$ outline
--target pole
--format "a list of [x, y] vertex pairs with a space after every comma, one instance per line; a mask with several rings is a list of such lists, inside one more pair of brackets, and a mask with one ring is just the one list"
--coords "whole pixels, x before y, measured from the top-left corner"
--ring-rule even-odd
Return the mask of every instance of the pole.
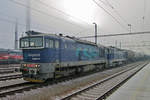
[[16, 49], [17, 51], [18, 47], [18, 20], [16, 19], [15, 32], [15, 45], [14, 49]]
[[145, 28], [145, 16], [143, 16], [143, 32]]
[[117, 47], [117, 39], [115, 42], [115, 47]]
[[130, 30], [130, 34], [131, 32], [131, 24], [129, 24]]
[[121, 48], [121, 41], [120, 43], [120, 50]]
[[128, 25], [130, 28], [130, 34], [131, 32], [131, 26], [133, 25], [129, 24]]
[[95, 26], [95, 44], [97, 44], [97, 24], [95, 22], [93, 23]]
[[26, 16], [26, 32], [29, 31], [30, 31], [30, 27], [31, 23], [30, 25], [31, 19], [31, 5], [30, 0], [27, 0], [27, 3], [28, 7], [27, 5]]

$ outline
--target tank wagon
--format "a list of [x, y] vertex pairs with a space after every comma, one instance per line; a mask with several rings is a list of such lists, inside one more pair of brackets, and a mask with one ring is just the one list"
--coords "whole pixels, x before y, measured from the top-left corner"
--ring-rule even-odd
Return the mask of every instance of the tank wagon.
[[86, 41], [82, 40], [72, 37], [59, 35], [49, 34], [43, 34], [39, 32], [29, 31], [27, 36], [20, 38], [20, 48], [22, 49], [23, 55], [23, 61], [21, 65], [21, 69], [23, 76], [24, 80], [30, 81], [33, 82], [43, 82], [51, 78], [55, 78], [72, 75], [72, 74], [76, 74], [93, 70], [100, 70], [106, 68], [113, 67], [117, 65], [123, 64], [127, 59], [126, 55], [127, 51], [112, 47], [106, 47], [101, 45], [97, 45], [91, 42]]

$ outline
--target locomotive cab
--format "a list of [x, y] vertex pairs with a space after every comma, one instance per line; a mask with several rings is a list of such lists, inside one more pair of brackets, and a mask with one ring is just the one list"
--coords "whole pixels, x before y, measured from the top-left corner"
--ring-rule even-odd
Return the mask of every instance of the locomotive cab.
[[[51, 59], [54, 58], [56, 53], [55, 52], [57, 51], [55, 47], [53, 46], [57, 44], [57, 48], [58, 46], [58, 39], [57, 42], [52, 39], [52, 38], [50, 39], [46, 37], [43, 35], [32, 35], [34, 36], [30, 36], [22, 37], [20, 40], [20, 48], [22, 49], [23, 53], [23, 61], [21, 65], [21, 70], [24, 80], [30, 81], [33, 82], [43, 82], [49, 78], [52, 78], [54, 75], [54, 68], [51, 62], [55, 62], [55, 59]], [[55, 44], [53, 43], [55, 42]]]

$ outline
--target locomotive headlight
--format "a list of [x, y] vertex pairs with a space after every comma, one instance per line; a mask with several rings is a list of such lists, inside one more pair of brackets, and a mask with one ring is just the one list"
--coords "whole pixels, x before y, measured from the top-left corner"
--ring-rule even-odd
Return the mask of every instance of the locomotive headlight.
[[38, 65], [35, 65], [35, 67], [38, 67]]
[[26, 64], [22, 64], [23, 67], [26, 67], [28, 65]]
[[40, 67], [40, 65], [37, 66]]
[[38, 68], [41, 66], [38, 64], [36, 64], [35, 67]]

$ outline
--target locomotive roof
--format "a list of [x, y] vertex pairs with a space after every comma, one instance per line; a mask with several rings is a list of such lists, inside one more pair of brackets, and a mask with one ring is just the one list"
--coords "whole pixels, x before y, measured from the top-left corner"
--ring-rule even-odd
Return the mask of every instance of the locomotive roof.
[[26, 32], [28, 36], [24, 36], [26, 37], [31, 36], [35, 37], [33, 36], [50, 36], [58, 38], [66, 39], [72, 41], [73, 39], [73, 41], [85, 44], [90, 44], [91, 45], [98, 46], [94, 43], [86, 40], [82, 40], [78, 38], [74, 37], [66, 36], [61, 35], [63, 34], [58, 35], [54, 34], [49, 34], [38, 32], [33, 31], [29, 31], [27, 32]]
[[131, 50], [121, 49], [116, 47], [110, 46], [104, 46], [100, 44], [96, 44], [93, 42], [88, 41], [86, 40], [82, 40], [79, 38], [67, 36], [63, 36], [62, 34], [56, 35], [58, 34], [48, 34], [40, 32], [31, 31], [27, 31], [29, 32], [26, 32], [28, 36], [24, 36], [27, 37], [32, 36], [30, 37], [39, 36], [49, 36], [60, 39], [71, 41], [74, 42], [72, 41], [79, 43], [85, 44], [92, 45], [105, 48], [112, 49], [110, 48], [114, 49], [118, 49], [116, 50], [131, 52]]

